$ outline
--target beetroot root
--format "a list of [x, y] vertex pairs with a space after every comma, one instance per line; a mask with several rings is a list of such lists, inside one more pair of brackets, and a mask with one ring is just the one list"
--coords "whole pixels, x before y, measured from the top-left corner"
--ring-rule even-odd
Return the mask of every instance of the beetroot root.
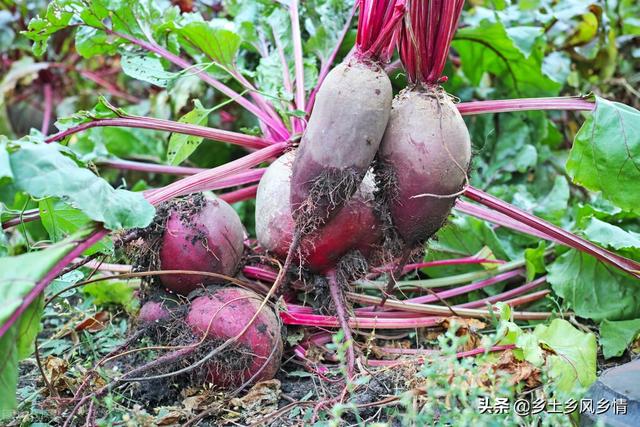
[[393, 225], [406, 245], [412, 247], [427, 240], [443, 225], [465, 183], [471, 156], [471, 146], [468, 130], [460, 114], [449, 97], [440, 89], [404, 90], [394, 101], [390, 119], [378, 156], [381, 176], [387, 177], [387, 182], [381, 183]]
[[[304, 264], [317, 273], [323, 273], [334, 267], [341, 257], [352, 250], [356, 250], [366, 257], [373, 255], [381, 238], [381, 224], [374, 212], [374, 192], [375, 186], [372, 175], [368, 175], [361, 184], [360, 188], [347, 204], [326, 224], [303, 239], [300, 245], [300, 252], [304, 259]], [[289, 202], [291, 167], [295, 153], [289, 152], [282, 156], [270, 166], [259, 184], [256, 202], [256, 235], [261, 246], [282, 258], [286, 257], [295, 232], [295, 226]]]
[[[206, 364], [206, 379], [221, 388], [238, 387], [248, 382], [252, 383], [273, 378], [279, 369], [283, 348], [280, 324], [275, 314], [269, 307], [265, 306], [241, 336], [231, 351], [222, 352], [222, 356]], [[240, 334], [258, 311], [263, 298], [248, 290], [230, 287], [216, 290], [211, 294], [194, 299], [185, 320], [195, 334], [201, 337], [206, 335], [207, 339], [223, 342]]]
[[155, 301], [147, 301], [141, 308], [138, 315], [138, 321], [144, 324], [166, 319], [171, 315], [163, 303]]
[[[160, 269], [165, 270], [186, 270], [210, 272], [230, 276], [235, 274], [243, 253], [244, 231], [240, 218], [232, 207], [220, 199], [203, 197], [201, 202], [182, 210], [180, 204], [170, 211], [163, 236], [160, 252]], [[162, 284], [172, 291], [183, 294], [189, 293], [201, 284], [223, 283], [225, 279], [217, 279], [209, 276], [180, 274], [167, 274], [160, 277]]]
[[391, 82], [385, 72], [379, 67], [353, 59], [335, 67], [327, 76], [318, 92], [314, 108], [293, 165], [290, 200], [297, 229], [304, 234], [312, 231], [335, 214], [356, 191], [375, 157], [389, 117], [392, 98]]

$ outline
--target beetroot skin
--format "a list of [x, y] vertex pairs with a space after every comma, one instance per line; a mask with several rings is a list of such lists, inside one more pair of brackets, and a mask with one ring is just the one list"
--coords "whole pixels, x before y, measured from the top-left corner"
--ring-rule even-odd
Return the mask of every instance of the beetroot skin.
[[[279, 321], [269, 306], [265, 306], [245, 333], [238, 339], [237, 344], [222, 352], [215, 360], [206, 364], [207, 380], [221, 388], [239, 387], [249, 380], [253, 383], [273, 378], [279, 370], [283, 348]], [[234, 337], [242, 331], [258, 310], [263, 298], [255, 293], [241, 288], [230, 287], [216, 290], [212, 294], [196, 298], [192, 301], [190, 310], [186, 317], [186, 322], [195, 334], [200, 337], [204, 334], [210, 339], [222, 342]]]
[[[359, 250], [365, 257], [371, 255], [381, 237], [381, 226], [374, 212], [374, 200], [373, 194], [375, 186], [371, 175], [367, 175], [361, 184], [359, 190], [335, 216], [326, 224], [303, 239], [300, 246], [300, 251], [303, 255], [305, 264], [314, 272], [323, 273], [332, 268], [344, 254], [352, 250]], [[294, 222], [289, 201], [292, 162], [295, 155], [294, 151], [283, 155], [270, 166], [260, 182], [256, 199], [256, 235], [261, 246], [282, 258], [286, 257], [294, 235]]]
[[140, 309], [138, 317], [138, 321], [142, 323], [150, 323], [166, 319], [168, 318], [170, 314], [166, 307], [160, 302], [154, 301], [148, 301]]
[[386, 73], [379, 67], [353, 59], [335, 67], [327, 76], [318, 92], [312, 113], [293, 165], [290, 199], [296, 224], [304, 234], [316, 224], [321, 224], [335, 214], [359, 187], [376, 154], [388, 120], [393, 96], [391, 83]]
[[[448, 96], [437, 89], [404, 90], [395, 98], [388, 126], [378, 152], [380, 164], [385, 176], [392, 176], [392, 182], [380, 185], [389, 193], [386, 197], [393, 225], [406, 244], [412, 247], [430, 238], [445, 222], [456, 200], [455, 194], [463, 188], [471, 156], [471, 145], [468, 130], [458, 110]], [[425, 193], [440, 195], [444, 197], [415, 197]]]
[[[230, 276], [235, 274], [243, 253], [244, 230], [241, 221], [234, 209], [224, 201], [216, 198], [203, 198], [201, 205], [186, 212], [177, 210], [172, 210], [167, 220], [160, 251], [160, 264], [162, 270], [182, 270], [203, 271]], [[163, 286], [175, 292], [186, 295], [201, 284], [223, 283], [225, 279], [219, 279], [202, 275], [171, 274], [160, 276]]]

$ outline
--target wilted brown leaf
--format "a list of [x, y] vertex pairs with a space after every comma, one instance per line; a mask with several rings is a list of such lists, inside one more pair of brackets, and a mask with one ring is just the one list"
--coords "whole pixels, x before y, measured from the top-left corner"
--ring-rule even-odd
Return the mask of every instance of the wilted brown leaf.
[[246, 395], [241, 398], [235, 398], [230, 401], [230, 406], [234, 409], [240, 411], [244, 419], [250, 423], [259, 419], [263, 416], [274, 412], [277, 410], [281, 392], [281, 385], [280, 381], [276, 379], [260, 382], [253, 386]]
[[76, 325], [75, 330], [80, 331], [86, 330], [90, 332], [97, 332], [105, 328], [106, 324], [110, 318], [109, 312], [105, 311], [101, 311], [92, 316], [85, 319]]
[[74, 379], [67, 376], [66, 373], [68, 369], [68, 363], [66, 360], [50, 355], [45, 358], [43, 362], [43, 369], [48, 381], [58, 394], [61, 395], [72, 392], [75, 381]]
[[534, 388], [541, 385], [541, 370], [530, 363], [524, 360], [521, 361], [516, 358], [512, 351], [505, 351], [494, 365], [494, 370], [499, 371], [503, 371], [509, 374], [508, 380], [512, 384], [517, 384], [523, 382], [528, 389]]

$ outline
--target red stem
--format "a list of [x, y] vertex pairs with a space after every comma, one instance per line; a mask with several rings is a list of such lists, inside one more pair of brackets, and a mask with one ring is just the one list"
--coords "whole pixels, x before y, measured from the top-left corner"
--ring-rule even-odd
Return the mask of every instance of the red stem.
[[[406, 319], [369, 318], [357, 317], [350, 317], [347, 322], [351, 328], [364, 329], [410, 329], [435, 326], [443, 319], [441, 317], [425, 316]], [[288, 311], [281, 311], [280, 316], [284, 324], [289, 325], [296, 325], [337, 328], [341, 327], [337, 318], [328, 316], [310, 314], [296, 313]]]
[[301, 35], [298, 8], [298, 0], [290, 0], [290, 17], [292, 29], [292, 34], [294, 58], [295, 76], [296, 91], [295, 95], [296, 101], [296, 107], [298, 110], [305, 111], [305, 97], [304, 74], [304, 64]]
[[405, 0], [390, 0], [386, 1], [374, 0], [359, 0], [358, 4], [360, 9], [356, 42], [356, 52], [358, 56], [364, 59], [382, 62], [388, 61], [393, 51], [391, 48], [395, 43], [395, 39], [398, 34], [397, 27], [403, 17], [405, 8]]
[[543, 290], [523, 296], [505, 301], [505, 303], [513, 307], [518, 305], [522, 305], [530, 303], [539, 300], [543, 298], [551, 293], [551, 291], [547, 289], [548, 290]]
[[554, 242], [562, 245], [563, 243], [545, 233], [528, 226], [527, 225], [499, 212], [493, 211], [482, 206], [477, 205], [461, 200], [457, 200], [454, 208], [458, 211], [496, 224], [502, 226], [533, 236]]
[[460, 305], [460, 307], [467, 308], [479, 308], [488, 304], [492, 304], [500, 301], [504, 301], [512, 297], [520, 295], [537, 288], [545, 284], [547, 277], [543, 276], [531, 282], [505, 292], [492, 296]]
[[114, 35], [128, 41], [160, 56], [166, 59], [176, 65], [186, 70], [190, 70], [205, 82], [221, 92], [234, 101], [253, 114], [276, 133], [282, 141], [289, 139], [289, 133], [284, 125], [281, 121], [277, 121], [266, 112], [262, 110], [245, 98], [198, 67], [193, 65], [186, 60], [170, 52], [159, 45], [141, 40], [126, 34], [122, 34], [105, 28], [98, 28], [110, 34]]
[[[404, 300], [406, 302], [413, 303], [426, 304], [436, 302], [445, 299], [469, 293], [510, 279], [518, 276], [524, 273], [524, 269], [515, 269], [517, 270], [510, 271], [467, 285], [457, 287], [434, 294], [430, 294]], [[363, 310], [372, 311], [377, 307], [375, 306], [368, 307], [356, 310], [357, 312]]]
[[46, 83], [43, 88], [44, 108], [42, 125], [41, 129], [41, 133], [46, 136], [48, 132], [50, 125], [52, 116], [53, 104], [53, 92], [52, 87], [50, 83]]
[[634, 261], [611, 252], [603, 248], [524, 211], [512, 205], [471, 186], [465, 190], [465, 196], [473, 200], [510, 217], [557, 240], [563, 244], [572, 248], [580, 250], [593, 256], [602, 261], [630, 274], [635, 277], [640, 279], [640, 264]]
[[187, 176], [202, 172], [208, 169], [200, 168], [196, 168], [180, 166], [173, 166], [151, 163], [140, 162], [124, 160], [100, 160], [95, 162], [97, 166], [102, 167], [121, 170], [125, 170], [163, 174], [168, 174], [182, 176]]
[[432, 85], [439, 84], [449, 52], [450, 45], [454, 35], [464, 4], [464, 0], [421, 0], [421, 1], [408, 1], [408, 11], [409, 17], [405, 20], [400, 39], [400, 57], [409, 78], [410, 82]]
[[[505, 264], [504, 260], [478, 258], [474, 256], [459, 258], [447, 259], [423, 262], [418, 263], [408, 264], [403, 268], [403, 275], [413, 270], [445, 266], [479, 264]], [[393, 265], [389, 265], [379, 268], [374, 268], [374, 271], [379, 272], [386, 272], [391, 271], [396, 267]]]
[[17, 216], [6, 221], [2, 223], [2, 229], [6, 229], [10, 227], [16, 226], [22, 223], [26, 223], [38, 220], [40, 218], [39, 209], [29, 210], [24, 212]]
[[276, 143], [272, 140], [250, 135], [191, 124], [181, 123], [167, 120], [148, 117], [132, 116], [124, 118], [99, 119], [77, 125], [46, 138], [44, 142], [48, 143], [61, 140], [70, 135], [95, 127], [123, 127], [138, 128], [178, 133], [182, 134], [202, 137], [216, 141], [229, 143], [252, 149], [257, 149], [266, 147]]
[[277, 273], [271, 270], [269, 270], [259, 266], [245, 266], [243, 269], [243, 273], [246, 277], [258, 280], [261, 280], [274, 283], [277, 278]]
[[354, 349], [355, 343], [353, 339], [349, 322], [349, 318], [345, 304], [345, 299], [341, 284], [337, 279], [335, 270], [331, 270], [327, 275], [327, 278], [331, 297], [333, 301], [339, 323], [344, 335], [344, 340], [347, 345], [346, 353], [347, 359], [347, 376], [349, 379], [353, 378], [355, 366], [355, 354]]
[[62, 272], [65, 267], [86, 250], [98, 242], [107, 235], [109, 231], [101, 228], [92, 232], [92, 234], [83, 241], [79, 243], [71, 250], [52, 268], [48, 272], [27, 294], [23, 299], [20, 305], [0, 328], [0, 337], [2, 337], [16, 322], [24, 312], [37, 298], [44, 290], [48, 284], [52, 281]]
[[160, 189], [155, 190], [146, 198], [153, 204], [157, 204], [171, 199], [178, 196], [207, 190], [214, 184], [224, 178], [228, 177], [232, 174], [251, 168], [273, 157], [279, 156], [289, 145], [285, 142], [280, 142], [218, 167], [182, 179]]
[[462, 115], [471, 115], [508, 112], [538, 110], [549, 110], [592, 111], [595, 107], [595, 103], [589, 101], [582, 97], [551, 97], [547, 98], [529, 98], [519, 99], [497, 100], [480, 101], [466, 102], [457, 104], [457, 108]]
[[257, 185], [253, 185], [245, 188], [223, 194], [218, 197], [230, 204], [239, 202], [253, 198], [255, 198], [257, 191]]

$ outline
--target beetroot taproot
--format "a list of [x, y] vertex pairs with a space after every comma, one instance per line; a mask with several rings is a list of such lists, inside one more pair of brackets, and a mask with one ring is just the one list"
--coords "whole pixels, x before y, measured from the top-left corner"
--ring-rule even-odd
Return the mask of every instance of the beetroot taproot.
[[[193, 195], [190, 203], [183, 202], [174, 203], [169, 210], [160, 248], [160, 269], [165, 270], [183, 270], [200, 271], [230, 276], [235, 274], [243, 253], [244, 229], [238, 215], [232, 207], [218, 198], [200, 196], [194, 203]], [[161, 283], [172, 291], [183, 294], [189, 293], [201, 284], [223, 283], [225, 279], [203, 275], [189, 274], [168, 274], [160, 276]]]
[[293, 216], [300, 225], [303, 232], [312, 230], [336, 213], [359, 187], [376, 154], [388, 120], [392, 98], [392, 89], [390, 81], [384, 70], [354, 60], [337, 66], [328, 74], [317, 95], [316, 102], [293, 165], [290, 198]]
[[425, 241], [441, 228], [455, 202], [458, 193], [464, 186], [471, 156], [471, 147], [469, 134], [463, 119], [448, 95], [436, 88], [425, 88], [417, 90], [407, 90], [398, 95], [394, 101], [390, 119], [378, 154], [379, 166], [384, 176], [391, 177], [385, 188], [389, 193], [386, 198], [393, 225], [406, 245], [414, 246]]
[[162, 302], [154, 301], [147, 301], [141, 308], [138, 315], [138, 321], [143, 324], [147, 323], [151, 323], [155, 322], [169, 318], [170, 314], [166, 306]]
[[293, 165], [290, 200], [297, 231], [303, 235], [312, 232], [335, 214], [358, 189], [376, 154], [388, 120], [393, 95], [391, 82], [382, 65], [391, 55], [394, 37], [403, 13], [403, 7], [397, 7], [402, 1], [359, 0], [360, 9], [358, 31], [354, 53], [328, 73], [317, 92], [312, 112]]
[[408, 16], [404, 21], [399, 44], [400, 58], [409, 80], [409, 86], [395, 97], [389, 121], [378, 153], [376, 167], [379, 191], [377, 195], [381, 216], [385, 222], [385, 244], [392, 257], [397, 257], [395, 273], [390, 275], [387, 290], [383, 296], [382, 304], [395, 285], [394, 276], [400, 273], [411, 255], [413, 249], [419, 248], [441, 228], [468, 180], [467, 176], [471, 155], [470, 137], [464, 121], [449, 96], [439, 84], [447, 79], [442, 77], [450, 46], [465, 0], [437, 1], [408, 1]]
[[206, 380], [221, 388], [239, 387], [243, 385], [273, 378], [279, 369], [283, 350], [280, 322], [269, 306], [265, 306], [259, 311], [263, 298], [254, 292], [234, 287], [228, 287], [215, 290], [210, 294], [193, 299], [185, 321], [196, 336], [222, 343], [241, 334], [234, 345], [224, 350], [220, 356], [205, 364]]
[[[373, 195], [375, 187], [373, 178], [370, 173], [360, 185], [360, 189], [335, 216], [324, 225], [306, 237], [300, 244], [300, 250], [305, 265], [312, 271], [322, 273], [334, 267], [340, 258], [350, 251], [356, 250], [366, 257], [373, 254], [381, 237], [381, 224], [374, 213], [374, 199]], [[271, 164], [259, 184], [256, 200], [256, 235], [261, 246], [282, 258], [286, 257], [295, 233], [295, 227], [289, 200], [292, 162], [296, 153], [288, 152]]]

